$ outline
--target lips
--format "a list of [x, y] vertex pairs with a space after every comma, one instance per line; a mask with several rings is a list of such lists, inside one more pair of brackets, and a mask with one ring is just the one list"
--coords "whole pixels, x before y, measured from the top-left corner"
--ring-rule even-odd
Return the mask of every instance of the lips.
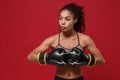
[[67, 28], [65, 26], [61, 26], [62, 31], [63, 30]]

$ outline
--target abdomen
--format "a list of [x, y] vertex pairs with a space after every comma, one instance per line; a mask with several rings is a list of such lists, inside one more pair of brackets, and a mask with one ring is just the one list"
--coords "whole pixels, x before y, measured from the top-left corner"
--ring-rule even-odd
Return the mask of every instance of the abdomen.
[[68, 65], [66, 66], [57, 66], [56, 69], [56, 75], [63, 78], [69, 78], [67, 79], [72, 78], [77, 78], [83, 75], [81, 68], [81, 66], [76, 66]]

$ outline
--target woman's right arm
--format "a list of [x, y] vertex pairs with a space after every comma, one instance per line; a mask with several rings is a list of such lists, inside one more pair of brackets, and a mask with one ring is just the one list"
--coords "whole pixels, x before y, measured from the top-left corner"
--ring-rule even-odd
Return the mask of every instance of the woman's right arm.
[[41, 44], [29, 53], [27, 57], [28, 61], [34, 62], [38, 62], [37, 61], [38, 52], [44, 52], [48, 49], [50, 45], [53, 41], [53, 39], [51, 38], [47, 38], [49, 39], [44, 40]]

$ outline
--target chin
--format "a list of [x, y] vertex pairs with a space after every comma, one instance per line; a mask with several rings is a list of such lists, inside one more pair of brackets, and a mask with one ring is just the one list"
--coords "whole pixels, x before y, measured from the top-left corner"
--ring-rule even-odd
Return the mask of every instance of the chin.
[[63, 32], [67, 32], [67, 30], [60, 30]]

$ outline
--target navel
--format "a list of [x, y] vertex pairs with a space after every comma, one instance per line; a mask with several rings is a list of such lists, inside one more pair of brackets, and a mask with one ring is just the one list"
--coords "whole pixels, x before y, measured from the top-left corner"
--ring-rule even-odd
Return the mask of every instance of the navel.
[[71, 75], [69, 71], [68, 76], [69, 78]]

